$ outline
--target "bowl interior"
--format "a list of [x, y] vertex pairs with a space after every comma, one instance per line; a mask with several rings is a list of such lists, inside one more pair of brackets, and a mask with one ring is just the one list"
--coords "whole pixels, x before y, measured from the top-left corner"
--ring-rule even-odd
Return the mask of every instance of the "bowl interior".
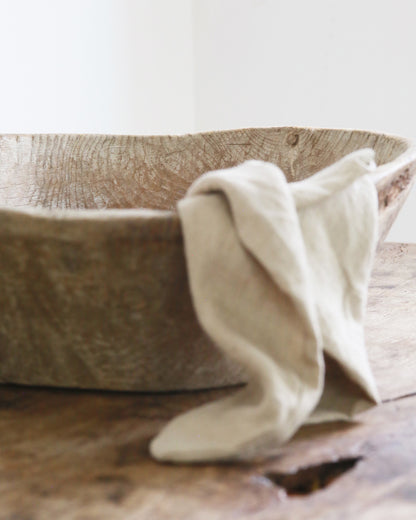
[[249, 159], [259, 159], [272, 162], [281, 167], [289, 181], [305, 178], [350, 152], [363, 147], [375, 148], [378, 165], [392, 161], [407, 149], [407, 142], [403, 139], [369, 132], [357, 131], [296, 128], [281, 128], [248, 129], [179, 136], [119, 136], [97, 135], [0, 135], [0, 206], [20, 208], [39, 206], [44, 208], [77, 209], [132, 208], [173, 209], [195, 178], [207, 171], [233, 166]]

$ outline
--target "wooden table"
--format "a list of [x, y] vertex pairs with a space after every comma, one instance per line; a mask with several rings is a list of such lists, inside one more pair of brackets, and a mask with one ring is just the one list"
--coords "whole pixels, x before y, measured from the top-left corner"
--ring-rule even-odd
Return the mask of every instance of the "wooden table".
[[158, 464], [148, 457], [148, 441], [167, 420], [179, 412], [230, 391], [226, 390], [166, 395], [146, 395], [72, 391], [3, 386], [0, 390], [0, 520], [75, 519], [79, 520], [158, 519], [239, 519], [332, 519], [416, 519], [416, 245], [388, 244], [379, 252], [371, 285], [366, 329], [368, 350], [384, 404], [358, 416], [356, 423], [337, 423], [304, 428], [273, 459], [244, 465], [220, 465], [178, 466]]

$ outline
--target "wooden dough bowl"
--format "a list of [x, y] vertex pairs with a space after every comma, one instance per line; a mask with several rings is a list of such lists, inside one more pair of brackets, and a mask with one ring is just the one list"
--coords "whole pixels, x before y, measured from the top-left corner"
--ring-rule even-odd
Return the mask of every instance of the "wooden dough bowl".
[[6, 383], [119, 390], [162, 391], [212, 387], [238, 383], [244, 376], [240, 368], [223, 358], [200, 329], [194, 313], [189, 292], [180, 225], [175, 207], [195, 178], [206, 171], [233, 166], [247, 159], [262, 159], [279, 165], [290, 181], [305, 178], [354, 150], [366, 147], [374, 148], [379, 169], [375, 179], [379, 195], [380, 242], [384, 238], [410, 189], [416, 166], [415, 146], [406, 139], [363, 131], [298, 128], [267, 128], [238, 130], [179, 136], [36, 135], [0, 135], [0, 381]]

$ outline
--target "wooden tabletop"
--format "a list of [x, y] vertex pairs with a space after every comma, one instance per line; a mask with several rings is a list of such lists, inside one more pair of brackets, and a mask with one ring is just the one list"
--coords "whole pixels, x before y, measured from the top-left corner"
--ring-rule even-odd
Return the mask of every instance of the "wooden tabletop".
[[187, 466], [161, 465], [148, 457], [148, 443], [165, 422], [178, 413], [233, 390], [222, 390], [164, 395], [74, 391], [4, 386], [0, 387], [0, 520], [49, 520], [188, 519], [197, 520], [330, 519], [391, 520], [416, 519], [416, 245], [388, 244], [379, 252], [370, 288], [366, 331], [368, 351], [383, 401], [381, 405], [359, 415], [355, 423], [334, 423], [304, 428], [272, 459], [249, 464], [234, 464]]

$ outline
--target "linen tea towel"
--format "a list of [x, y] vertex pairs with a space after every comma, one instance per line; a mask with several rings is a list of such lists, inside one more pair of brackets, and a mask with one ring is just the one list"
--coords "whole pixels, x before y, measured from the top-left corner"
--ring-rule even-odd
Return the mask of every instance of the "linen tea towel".
[[369, 276], [377, 238], [377, 194], [373, 183], [367, 174], [374, 169], [374, 152], [368, 148], [353, 153], [305, 180], [289, 184], [278, 166], [258, 161], [248, 161], [234, 168], [206, 173], [195, 181], [178, 205], [184, 236], [185, 250], [192, 297], [199, 322], [218, 348], [245, 367], [249, 380], [247, 386], [233, 395], [191, 410], [173, 419], [151, 443], [151, 454], [159, 460], [194, 462], [211, 460], [246, 459], [269, 452], [288, 440], [303, 423], [346, 418], [376, 402], [378, 397], [364, 347], [363, 322]]

